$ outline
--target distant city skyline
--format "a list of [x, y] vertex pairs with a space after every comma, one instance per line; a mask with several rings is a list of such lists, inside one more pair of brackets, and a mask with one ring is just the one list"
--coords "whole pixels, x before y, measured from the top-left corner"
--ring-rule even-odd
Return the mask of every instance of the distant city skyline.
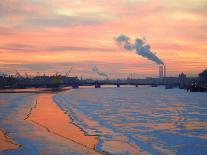
[[100, 78], [93, 70], [94, 65], [103, 73], [105, 73], [111, 78], [123, 78], [135, 73], [137, 78], [152, 77], [158, 77], [158, 65], [151, 61], [138, 55], [134, 52], [126, 51], [117, 45], [115, 38], [120, 35], [124, 34], [130, 37], [133, 42], [136, 38], [145, 38], [147, 42], [151, 47], [151, 51], [161, 58], [165, 63], [167, 71], [167, 76], [178, 76], [179, 73], [183, 72], [189, 76], [196, 76], [205, 69], [207, 68], [207, 27], [206, 23], [207, 9], [207, 0], [176, 0], [172, 1], [166, 0], [116, 0], [112, 1], [104, 0], [25, 0], [1, 0], [0, 5], [0, 72], [11, 74], [17, 71], [23, 74], [26, 72], [29, 74], [53, 74], [56, 72], [64, 74], [70, 70], [72, 65], [71, 76], [81, 76], [91, 78]]

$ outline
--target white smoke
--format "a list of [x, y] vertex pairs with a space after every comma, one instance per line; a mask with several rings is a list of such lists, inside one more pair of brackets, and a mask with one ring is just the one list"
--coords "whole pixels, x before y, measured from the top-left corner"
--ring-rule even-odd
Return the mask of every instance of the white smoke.
[[156, 54], [151, 51], [150, 46], [151, 45], [146, 44], [146, 43], [145, 39], [136, 38], [135, 43], [131, 43], [129, 37], [125, 35], [121, 35], [119, 36], [114, 40], [118, 43], [116, 44], [123, 46], [123, 48], [129, 51], [133, 50], [135, 49], [137, 54], [142, 56], [158, 64], [164, 64], [164, 62], [157, 56], [156, 55]]
[[103, 77], [109, 78], [107, 77], [109, 76], [105, 73], [100, 71], [99, 68], [98, 69], [95, 65], [92, 69], [92, 71], [93, 71], [99, 75]]

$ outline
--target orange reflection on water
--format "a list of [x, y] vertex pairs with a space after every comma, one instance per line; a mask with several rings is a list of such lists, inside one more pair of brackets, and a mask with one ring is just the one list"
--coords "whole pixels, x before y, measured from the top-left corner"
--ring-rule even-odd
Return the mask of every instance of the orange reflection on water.
[[29, 119], [39, 125], [40, 125], [44, 127], [49, 131], [64, 138], [68, 139], [77, 143], [83, 146], [91, 149], [95, 149], [95, 147], [98, 142], [98, 137], [96, 136], [91, 136], [85, 135], [83, 131], [73, 123], [71, 119], [62, 111], [59, 108], [53, 101], [52, 98], [53, 94], [43, 94], [38, 96], [37, 104], [36, 105], [33, 109]]
[[16, 149], [20, 147], [21, 146], [17, 144], [5, 133], [7, 132], [4, 132], [1, 128], [0, 130], [0, 151], [3, 150], [5, 150]]
[[207, 129], [207, 122], [193, 121], [189, 122], [186, 122], [184, 125], [187, 130], [201, 129]]

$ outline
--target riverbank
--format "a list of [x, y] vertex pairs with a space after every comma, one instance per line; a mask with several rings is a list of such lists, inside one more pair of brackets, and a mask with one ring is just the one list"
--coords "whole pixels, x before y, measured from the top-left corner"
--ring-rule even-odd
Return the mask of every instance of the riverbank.
[[19, 89], [4, 89], [0, 90], [0, 93], [39, 93], [37, 94], [41, 93], [45, 93], [56, 92], [66, 91], [70, 89], [71, 88], [66, 87], [64, 88], [57, 89], [47, 88], [33, 88]]
[[67, 139], [75, 143], [80, 145], [85, 148], [88, 149], [93, 152], [98, 154], [100, 153], [96, 151], [96, 145], [97, 145], [99, 141], [97, 136], [95, 136], [85, 135], [84, 131], [83, 131], [77, 126], [73, 123], [71, 118], [68, 117], [54, 102], [52, 98], [55, 94], [56, 93], [47, 93], [43, 94], [40, 94], [37, 99], [35, 106], [31, 109], [26, 119], [31, 121], [36, 124], [44, 128], [49, 132], [59, 136], [65, 139]]

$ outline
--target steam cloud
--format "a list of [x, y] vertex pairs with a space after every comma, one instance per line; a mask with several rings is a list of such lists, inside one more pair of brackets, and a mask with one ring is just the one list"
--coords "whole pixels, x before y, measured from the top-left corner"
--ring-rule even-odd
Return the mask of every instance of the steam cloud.
[[125, 35], [121, 35], [119, 36], [114, 40], [118, 43], [118, 45], [124, 46], [123, 47], [123, 48], [129, 51], [133, 50], [135, 49], [137, 54], [142, 56], [160, 65], [160, 64], [164, 64], [164, 63], [160, 58], [156, 56], [156, 54], [151, 51], [150, 46], [151, 45], [146, 44], [146, 43], [145, 39], [136, 38], [135, 43], [131, 43], [129, 37]]
[[92, 71], [93, 71], [99, 75], [103, 77], [109, 78], [107, 77], [109, 76], [105, 73], [100, 71], [99, 68], [98, 69], [95, 65], [92, 69]]

